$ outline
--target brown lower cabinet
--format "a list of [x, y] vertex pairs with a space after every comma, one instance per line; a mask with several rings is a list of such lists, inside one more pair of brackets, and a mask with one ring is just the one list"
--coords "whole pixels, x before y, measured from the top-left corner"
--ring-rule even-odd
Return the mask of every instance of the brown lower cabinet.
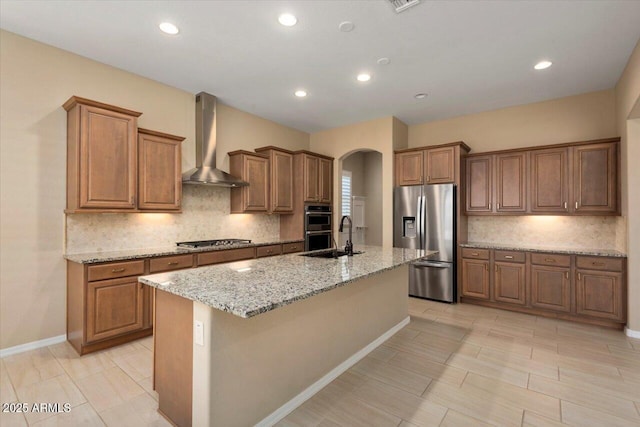
[[611, 327], [620, 328], [626, 323], [626, 259], [618, 258], [518, 251], [508, 251], [462, 248], [462, 277], [460, 285], [461, 301], [505, 309]]
[[153, 289], [138, 282], [138, 277], [142, 275], [247, 259], [303, 251], [303, 242], [290, 243], [212, 251], [141, 259], [93, 264], [83, 264], [67, 261], [67, 339], [80, 355], [111, 347], [153, 334]]

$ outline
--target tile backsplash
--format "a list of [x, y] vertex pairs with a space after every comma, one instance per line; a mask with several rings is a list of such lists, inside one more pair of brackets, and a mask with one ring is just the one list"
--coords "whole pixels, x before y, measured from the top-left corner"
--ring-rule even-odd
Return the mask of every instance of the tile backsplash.
[[480, 242], [514, 244], [542, 246], [546, 245], [551, 246], [572, 248], [599, 249], [613, 249], [626, 252], [626, 225], [624, 217], [569, 216], [502, 216], [500, 217], [468, 217], [468, 240], [472, 242]]
[[262, 214], [230, 214], [230, 197], [228, 188], [199, 185], [184, 185], [183, 190], [182, 214], [74, 214], [66, 216], [66, 253], [78, 253], [171, 246], [180, 241], [232, 238], [265, 239], [279, 239], [279, 216]]

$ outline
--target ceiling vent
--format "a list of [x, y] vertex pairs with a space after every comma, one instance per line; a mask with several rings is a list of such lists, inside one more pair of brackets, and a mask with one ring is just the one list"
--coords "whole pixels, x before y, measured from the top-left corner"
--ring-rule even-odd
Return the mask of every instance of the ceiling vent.
[[397, 13], [399, 13], [406, 10], [407, 9], [420, 3], [420, 0], [388, 0], [392, 5]]

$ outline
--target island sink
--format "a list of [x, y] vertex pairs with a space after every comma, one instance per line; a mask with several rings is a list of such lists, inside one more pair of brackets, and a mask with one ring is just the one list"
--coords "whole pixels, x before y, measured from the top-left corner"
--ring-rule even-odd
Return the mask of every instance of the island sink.
[[[337, 258], [343, 256], [348, 255], [348, 252], [341, 250], [328, 250], [330, 251], [315, 252], [303, 254], [299, 256], [313, 257], [326, 258]], [[353, 255], [364, 253], [361, 251], [353, 251]]]

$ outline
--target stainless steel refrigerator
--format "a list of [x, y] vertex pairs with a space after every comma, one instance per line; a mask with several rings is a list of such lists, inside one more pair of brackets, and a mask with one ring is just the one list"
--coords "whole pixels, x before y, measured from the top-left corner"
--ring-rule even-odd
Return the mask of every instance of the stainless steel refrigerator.
[[394, 247], [411, 248], [438, 251], [437, 254], [412, 262], [409, 267], [409, 295], [424, 298], [447, 302], [455, 302], [456, 296], [456, 196], [456, 187], [452, 184], [395, 187], [394, 192]]

